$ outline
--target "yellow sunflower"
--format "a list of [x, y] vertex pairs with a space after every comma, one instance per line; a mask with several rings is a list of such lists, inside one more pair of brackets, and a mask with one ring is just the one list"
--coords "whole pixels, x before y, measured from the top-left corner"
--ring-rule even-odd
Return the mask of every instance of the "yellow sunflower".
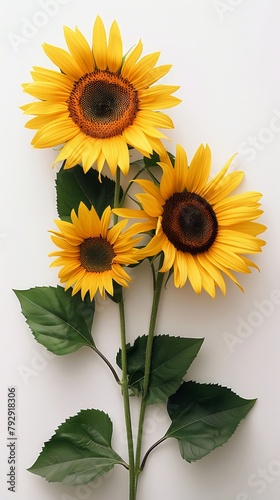
[[161, 139], [166, 137], [158, 128], [166, 129], [173, 128], [173, 122], [166, 114], [156, 111], [176, 105], [181, 101], [172, 95], [179, 87], [172, 85], [153, 85], [170, 70], [171, 65], [156, 66], [160, 53], [156, 52], [141, 58], [142, 48], [141, 40], [127, 55], [123, 55], [122, 38], [116, 20], [112, 24], [107, 42], [106, 31], [99, 15], [94, 23], [92, 49], [77, 27], [74, 31], [64, 26], [64, 34], [69, 51], [47, 44], [42, 44], [46, 54], [59, 69], [58, 71], [36, 67], [32, 73], [33, 83], [23, 84], [24, 91], [41, 101], [21, 106], [26, 114], [35, 115], [26, 125], [29, 129], [38, 129], [31, 143], [38, 148], [51, 147], [64, 144], [55, 161], [65, 161], [64, 168], [70, 168], [81, 162], [86, 173], [96, 161], [100, 173], [106, 160], [113, 175], [118, 165], [126, 175], [129, 169], [129, 157], [128, 146], [137, 149], [145, 156], [149, 156], [153, 150], [162, 155], [163, 149]]
[[189, 166], [184, 148], [177, 145], [174, 168], [167, 154], [161, 159], [162, 177], [159, 186], [148, 180], [135, 180], [146, 192], [136, 195], [143, 210], [123, 209], [114, 209], [115, 214], [130, 218], [146, 218], [146, 222], [138, 223], [138, 232], [155, 229], [155, 234], [146, 247], [139, 251], [139, 259], [156, 255], [163, 251], [164, 261], [160, 271], [166, 272], [174, 268], [174, 283], [176, 287], [183, 287], [188, 279], [196, 293], [200, 293], [203, 288], [214, 298], [217, 285], [225, 295], [226, 289], [223, 273], [229, 277], [242, 289], [232, 272], [249, 273], [251, 267], [258, 267], [245, 256], [260, 252], [265, 241], [256, 237], [267, 228], [260, 223], [254, 222], [262, 213], [259, 201], [262, 195], [257, 192], [247, 192], [228, 196], [241, 183], [244, 173], [239, 171], [226, 174], [232, 158], [213, 179], [209, 180], [211, 161], [211, 152], [208, 146], [200, 145]]
[[133, 239], [133, 228], [123, 231], [128, 221], [124, 220], [109, 228], [110, 220], [112, 212], [110, 207], [106, 208], [100, 219], [93, 206], [90, 211], [81, 201], [77, 215], [73, 209], [71, 215], [71, 222], [56, 220], [56, 224], [61, 232], [52, 231], [52, 240], [61, 250], [53, 252], [49, 255], [58, 257], [50, 266], [63, 266], [58, 275], [62, 283], [66, 283], [65, 290], [73, 287], [72, 295], [80, 291], [83, 300], [88, 291], [92, 300], [98, 290], [104, 299], [106, 291], [113, 296], [113, 281], [126, 288], [131, 279], [122, 266], [138, 263], [137, 250], [134, 246], [141, 238]]

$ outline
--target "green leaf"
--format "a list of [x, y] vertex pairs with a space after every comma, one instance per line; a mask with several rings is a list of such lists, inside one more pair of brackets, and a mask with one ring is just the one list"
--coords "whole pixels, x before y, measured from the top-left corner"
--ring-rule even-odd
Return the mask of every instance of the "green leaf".
[[[113, 206], [114, 202], [115, 182], [107, 177], [101, 175], [101, 183], [99, 179], [99, 174], [96, 170], [91, 169], [85, 174], [81, 165], [76, 165], [75, 167], [68, 169], [61, 168], [57, 175], [56, 181], [57, 199], [57, 209], [60, 219], [69, 221], [72, 209], [77, 210], [81, 200], [89, 209], [94, 206], [100, 218], [107, 205]], [[120, 198], [122, 195], [122, 188], [120, 191]]]
[[143, 157], [144, 165], [146, 168], [150, 168], [158, 165], [158, 162], [160, 162], [160, 158], [158, 154], [154, 150], [152, 154], [149, 159], [149, 157]]
[[122, 291], [123, 287], [119, 284], [117, 282], [113, 281], [113, 295], [110, 295], [107, 291], [107, 296], [114, 302], [118, 304], [121, 302], [123, 296]]
[[238, 426], [241, 420], [245, 418], [256, 402], [256, 398], [250, 400], [241, 398], [230, 389], [214, 384], [201, 384], [192, 382], [183, 382], [181, 386], [177, 392], [169, 398], [167, 409], [172, 422], [164, 438], [172, 437], [177, 439], [182, 457], [189, 462], [196, 461], [202, 458], [216, 448], [227, 442]]
[[82, 410], [76, 415], [71, 417], [59, 426], [55, 433], [48, 442], [46, 442], [39, 456], [35, 462], [28, 470], [33, 473], [41, 476], [45, 478], [50, 482], [59, 482], [68, 486], [74, 486], [89, 483], [113, 468], [115, 464], [127, 465], [123, 460], [111, 447], [112, 429], [112, 423], [108, 415], [99, 410], [91, 409]]
[[[195, 358], [202, 344], [203, 339], [173, 337], [166, 335], [154, 336], [153, 345], [149, 389], [147, 397], [147, 404], [162, 403], [166, 401], [170, 395], [174, 393], [179, 387], [182, 381], [182, 378]], [[146, 344], [148, 336], [137, 337], [133, 346], [127, 345], [127, 364], [130, 388], [136, 395], [143, 394], [143, 388]], [[118, 352], [117, 359], [117, 364], [121, 368], [121, 351]]]
[[94, 313], [94, 301], [90, 301], [88, 297], [83, 301], [79, 295], [71, 296], [71, 290], [65, 291], [64, 287], [37, 287], [26, 290], [14, 290], [21, 304], [22, 311], [31, 330], [36, 340], [54, 354], [62, 355], [71, 353], [83, 346], [94, 347], [94, 342], [91, 335], [91, 329]]
[[[156, 166], [157, 166], [158, 162], [160, 162], [160, 156], [154, 150], [153, 153], [150, 157], [151, 158], [145, 157], [143, 157], [144, 165], [146, 168], [150, 168]], [[167, 151], [167, 153], [173, 165], [174, 165], [175, 157], [174, 155]]]

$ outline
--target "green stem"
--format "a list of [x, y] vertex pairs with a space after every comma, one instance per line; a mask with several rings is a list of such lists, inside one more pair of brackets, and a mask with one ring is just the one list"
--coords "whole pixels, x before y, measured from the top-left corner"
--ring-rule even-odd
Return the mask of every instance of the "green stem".
[[95, 346], [91, 346], [91, 347], [96, 354], [104, 361], [111, 371], [117, 383], [120, 384], [120, 380], [118, 375], [116, 371], [110, 362], [100, 350]]
[[[114, 201], [114, 208], [118, 208], [120, 205], [120, 169], [121, 168], [117, 167], [116, 174], [115, 182]], [[115, 213], [114, 215], [114, 223], [115, 225], [118, 221], [118, 217]]]
[[[148, 173], [156, 185], [159, 185], [159, 181], [158, 180], [150, 171], [148, 167], [140, 168], [133, 178], [129, 183], [126, 189], [123, 194], [122, 198], [120, 202], [120, 205], [121, 207], [125, 199], [128, 195], [128, 193], [131, 187], [132, 187], [133, 181], [137, 179], [143, 172], [148, 172]], [[136, 202], [137, 203], [135, 199], [134, 202]], [[130, 164], [133, 165], [133, 164], [134, 163]]]
[[121, 207], [125, 199], [128, 194], [129, 191], [132, 186], [134, 179], [135, 181], [144, 170], [145, 172], [145, 169], [143, 168], [139, 170], [130, 182], [129, 182], [127, 187], [123, 193], [122, 199], [120, 203]]
[[121, 381], [123, 401], [125, 418], [127, 441], [128, 450], [129, 466], [129, 500], [136, 500], [135, 475], [134, 450], [130, 408], [129, 393], [128, 380], [127, 367], [126, 344], [125, 322], [124, 305], [124, 301], [122, 297], [119, 303], [120, 322], [121, 336], [121, 352], [122, 374], [122, 381]]
[[[153, 296], [153, 300], [151, 312], [149, 330], [146, 348], [145, 364], [145, 368], [143, 386], [143, 394], [140, 408], [138, 430], [136, 452], [135, 464], [136, 482], [137, 484], [138, 477], [142, 469], [140, 465], [143, 432], [144, 422], [147, 404], [147, 396], [149, 388], [150, 374], [151, 367], [152, 353], [153, 341], [159, 304], [162, 288], [163, 283], [165, 274], [158, 271], [157, 276], [155, 283]], [[161, 261], [159, 267], [160, 268], [162, 264], [162, 256]]]
[[[124, 308], [124, 301], [122, 291], [121, 293], [121, 297], [118, 303], [119, 307], [121, 342], [121, 354], [122, 376], [121, 382], [125, 422], [127, 443], [129, 467], [129, 500], [136, 500], [135, 475], [134, 448], [132, 426], [130, 406], [129, 393], [128, 379], [127, 364], [126, 343], [125, 315]], [[114, 208], [120, 207], [120, 168], [117, 166], [115, 181], [114, 204]], [[114, 214], [114, 224], [117, 224], [118, 220], [118, 216]]]
[[163, 436], [162, 438], [157, 441], [149, 448], [144, 457], [141, 464], [140, 470], [141, 472], [144, 468], [146, 461], [148, 457], [151, 452], [152, 451], [160, 444], [167, 439], [167, 436]]

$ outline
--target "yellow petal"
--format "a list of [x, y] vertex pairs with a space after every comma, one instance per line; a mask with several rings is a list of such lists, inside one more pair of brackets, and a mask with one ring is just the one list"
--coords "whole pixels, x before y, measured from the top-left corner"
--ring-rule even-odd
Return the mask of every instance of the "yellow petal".
[[143, 49], [143, 45], [141, 41], [142, 40], [140, 40], [134, 49], [131, 50], [125, 58], [125, 60], [122, 67], [121, 73], [123, 77], [129, 80], [129, 76], [141, 54]]
[[139, 97], [141, 109], [157, 109], [157, 110], [174, 107], [174, 106], [180, 104], [181, 100], [174, 96], [170, 96], [169, 94], [164, 94], [166, 95], [162, 95], [154, 97], [147, 98], [140, 96]]
[[103, 70], [107, 70], [107, 40], [105, 28], [100, 16], [97, 16], [93, 29], [93, 55], [95, 60], [96, 68]]
[[[212, 180], [211, 179], [208, 183], [204, 188], [200, 190], [200, 196], [206, 197], [206, 199], [210, 199], [214, 192], [221, 182], [223, 178], [226, 174], [229, 167], [232, 162], [233, 158], [237, 155], [233, 155], [226, 163], [225, 165]], [[240, 178], [240, 183], [242, 179], [244, 175], [244, 173], [243, 172], [239, 172]]]
[[137, 89], [137, 84], [141, 85], [143, 78], [154, 67], [158, 60], [160, 55], [160, 52], [154, 52], [156, 53], [149, 54], [145, 56], [138, 62], [133, 66], [131, 67], [129, 72], [127, 72], [126, 78], [130, 81], [133, 86]]
[[188, 163], [187, 156], [185, 150], [179, 145], [177, 145], [176, 150], [176, 154], [174, 168], [174, 176], [173, 185], [174, 193], [177, 192], [181, 192], [186, 188]]
[[104, 166], [105, 161], [105, 157], [102, 151], [101, 151], [97, 159], [97, 169], [99, 173], [101, 173]]
[[248, 221], [244, 222], [242, 222], [231, 226], [231, 229], [249, 234], [253, 235], [251, 236], [256, 236], [267, 230], [267, 227], [264, 225], [259, 223]]
[[103, 272], [101, 276], [101, 282], [99, 287], [99, 291], [102, 297], [105, 298], [105, 291], [111, 295], [114, 293], [113, 288], [112, 273], [110, 272]]
[[80, 290], [82, 281], [85, 275], [86, 275], [86, 271], [85, 269], [81, 267], [79, 271], [77, 273], [73, 273], [69, 278], [66, 283], [65, 290], [66, 290], [72, 286], [75, 283], [72, 294], [74, 295], [78, 291]]
[[133, 147], [138, 150], [143, 150], [147, 152], [148, 153], [152, 154], [153, 150], [149, 141], [143, 132], [139, 127], [133, 125], [128, 127], [123, 131], [123, 136], [128, 144], [129, 144]]
[[102, 238], [107, 238], [109, 224], [110, 224], [111, 213], [111, 208], [109, 205], [104, 211], [102, 215], [101, 220], [100, 227], [101, 225], [100, 234]]
[[201, 275], [197, 266], [194, 258], [192, 254], [186, 253], [186, 257], [188, 273], [188, 278], [194, 290], [197, 294], [200, 294], [202, 289], [202, 280]]
[[157, 186], [152, 182], [148, 180], [142, 179], [138, 180], [137, 178], [134, 182], [138, 184], [144, 189], [147, 194], [149, 194], [158, 200], [161, 205], [162, 205], [165, 203], [165, 199], [161, 196], [160, 191], [158, 186]]
[[203, 253], [196, 256], [196, 258], [201, 267], [205, 269], [205, 270], [211, 277], [219, 287], [224, 295], [225, 295], [226, 291], [226, 287], [225, 282], [223, 278], [219, 269], [214, 265], [209, 260], [207, 256], [207, 252]]
[[82, 76], [81, 69], [75, 59], [65, 50], [55, 46], [45, 43], [42, 46], [46, 54], [59, 69], [68, 76], [75, 80], [77, 80]]
[[29, 104], [20, 107], [22, 108], [25, 114], [38, 115], [58, 115], [67, 111], [67, 104], [64, 102], [56, 102], [54, 103], [46, 101], [42, 101], [44, 102], [33, 102]]
[[138, 255], [139, 255], [139, 259], [142, 260], [147, 257], [153, 256], [159, 254], [162, 250], [162, 245], [166, 238], [158, 237], [158, 235], [154, 237], [153, 237], [147, 245], [139, 250]]
[[124, 219], [113, 226], [113, 227], [109, 229], [107, 239], [111, 245], [114, 245], [120, 234], [127, 224], [127, 220], [125, 219]]
[[109, 35], [108, 50], [108, 69], [113, 72], [117, 72], [120, 68], [122, 63], [123, 49], [122, 44], [122, 40], [120, 32], [119, 27], [115, 20], [112, 24]]
[[91, 207], [91, 209], [87, 216], [86, 214], [87, 225], [88, 223], [87, 229], [88, 235], [92, 237], [99, 237], [101, 232], [101, 224], [100, 219], [94, 207]]
[[64, 29], [64, 34], [68, 48], [78, 65], [81, 70], [81, 73], [86, 73], [94, 71], [94, 64], [92, 52], [90, 47], [87, 41], [80, 31], [76, 28], [74, 32], [69, 28], [65, 26]]
[[152, 149], [152, 150], [156, 152], [160, 157], [166, 154], [166, 151], [164, 146], [161, 140], [157, 139], [158, 138], [149, 137], [149, 142]]
[[[82, 163], [83, 169], [85, 173], [89, 171], [97, 160], [101, 150], [102, 140], [87, 137], [83, 142], [80, 142], [79, 148], [75, 151], [76, 163]], [[82, 137], [79, 139], [82, 141]]]
[[126, 287], [128, 286], [127, 281], [132, 281], [131, 278], [119, 263], [113, 263], [112, 266], [112, 275], [113, 279], [117, 282], [122, 286]]
[[227, 251], [230, 251], [236, 253], [243, 254], [260, 253], [260, 247], [265, 244], [264, 240], [258, 239], [251, 235], [247, 235], [237, 231], [224, 229], [220, 230], [216, 238], [216, 243], [222, 246], [226, 246]]
[[138, 91], [138, 94], [141, 100], [145, 99], [146, 102], [151, 101], [151, 102], [155, 99], [159, 98], [163, 96], [164, 97], [173, 93], [179, 89], [180, 88], [179, 86], [158, 84]]
[[160, 270], [161, 272], [165, 272], [169, 271], [172, 267], [174, 263], [174, 261], [176, 257], [176, 250], [174, 246], [167, 238], [163, 232], [159, 232], [157, 236], [160, 242], [161, 240], [162, 242], [162, 249], [164, 253], [164, 259], [163, 264]]
[[202, 284], [202, 289], [203, 289], [213, 298], [215, 298], [216, 292], [216, 283], [206, 270], [201, 266], [199, 261], [194, 257], [195, 258], [195, 262], [199, 272], [201, 276]]
[[216, 202], [215, 205], [216, 209], [220, 209], [221, 208], [226, 209], [247, 206], [245, 207], [250, 207], [257, 208], [258, 204], [257, 204], [260, 199], [262, 196], [262, 194], [257, 192], [251, 191], [253, 192], [246, 192], [230, 196], [226, 198]]
[[32, 140], [32, 145], [38, 148], [43, 148], [50, 147], [61, 144], [66, 141], [71, 139], [77, 135], [77, 128], [69, 121], [63, 121], [60, 116], [59, 118], [48, 123], [40, 128], [34, 136]]
[[[60, 248], [67, 251], [68, 250], [72, 247], [71, 246], [65, 239], [60, 236], [55, 236], [57, 235], [53, 234], [51, 236], [52, 241]], [[56, 255], [56, 253], [52, 253], [52, 255]]]
[[215, 206], [215, 212], [217, 216], [218, 220], [220, 226], [227, 226], [236, 224], [241, 222], [250, 221], [255, 219], [259, 217], [264, 211], [258, 209], [244, 206], [245, 207], [241, 207], [231, 208], [229, 209], [217, 210]]
[[38, 99], [46, 101], [57, 102], [66, 102], [69, 96], [69, 88], [58, 83], [40, 82], [38, 83], [33, 83], [24, 85], [24, 91], [29, 94]]
[[137, 118], [142, 118], [149, 125], [162, 128], [173, 128], [173, 123], [170, 117], [167, 115], [161, 112], [157, 112], [149, 110], [140, 110], [137, 114]]
[[142, 88], [146, 88], [152, 85], [153, 84], [168, 73], [172, 67], [172, 65], [162, 65], [152, 69], [147, 74], [143, 75], [143, 79], [142, 82], [139, 82], [138, 87], [138, 89]]
[[188, 191], [193, 192], [200, 194], [204, 187], [207, 182], [210, 173], [211, 163], [211, 153], [210, 149], [207, 144], [206, 146], [200, 145], [195, 154], [190, 164], [187, 179], [186, 187]]
[[133, 224], [126, 230], [126, 234], [129, 236], [134, 236], [140, 233], [142, 233], [150, 231], [155, 229], [156, 227], [156, 219], [152, 219], [146, 222], [142, 222]]
[[227, 174], [227, 176], [222, 179], [219, 185], [216, 190], [211, 193], [207, 194], [207, 201], [211, 204], [218, 203], [221, 201], [219, 200], [224, 200], [232, 191], [238, 187], [243, 178], [243, 175], [240, 175], [240, 172], [234, 172]]
[[174, 262], [174, 284], [176, 288], [180, 288], [184, 286], [187, 280], [188, 274], [188, 270], [187, 263], [186, 254], [180, 251], [177, 251], [176, 254]]
[[127, 144], [123, 136], [116, 136], [115, 139], [115, 144], [118, 151], [118, 166], [125, 176], [126, 175], [128, 174], [130, 165], [129, 158], [129, 153], [128, 149]]
[[157, 199], [150, 195], [146, 193], [141, 194], [143, 193], [135, 195], [141, 204], [145, 212], [151, 217], [158, 217], [162, 215], [163, 209], [162, 205], [160, 203]]
[[141, 129], [143, 133], [147, 136], [155, 138], [165, 139], [167, 138], [165, 134], [153, 126], [152, 125], [147, 119], [141, 116], [139, 111], [134, 121], [134, 125]]
[[58, 84], [60, 86], [66, 86], [70, 89], [74, 88], [73, 87], [74, 81], [72, 77], [65, 74], [60, 71], [50, 69], [37, 66], [34, 66], [31, 72], [32, 77], [34, 82]]
[[[73, 158], [72, 166], [80, 162], [81, 156], [79, 153], [79, 150], [84, 143], [83, 141], [83, 134], [79, 133], [77, 135], [70, 140], [67, 141], [67, 142], [60, 151], [54, 163], [65, 160], [67, 158], [70, 164]], [[67, 168], [65, 164], [64, 168]], [[85, 139], [87, 137], [85, 136], [84, 136]], [[79, 158], [79, 160], [76, 159]]]
[[85, 296], [88, 291], [89, 291], [90, 295], [90, 299], [93, 300], [97, 290], [99, 282], [99, 275], [97, 278], [96, 273], [89, 273], [87, 272], [84, 277], [81, 283], [81, 296], [83, 301]]
[[243, 259], [239, 256], [232, 252], [227, 252], [224, 246], [216, 245], [214, 244], [208, 251], [207, 256], [211, 262], [219, 268], [219, 269], [224, 268], [231, 269], [238, 272], [242, 273], [246, 273], [250, 272], [248, 268]]
[[115, 214], [122, 217], [129, 218], [146, 218], [147, 216], [146, 212], [143, 210], [132, 209], [126, 208], [115, 208], [111, 211]]
[[115, 137], [111, 137], [111, 138], [102, 140], [102, 151], [105, 157], [110, 169], [112, 173], [115, 172], [116, 168], [118, 164], [118, 146], [119, 142]]
[[175, 178], [174, 169], [170, 163], [162, 163], [161, 161], [160, 165], [163, 171], [163, 173], [160, 184], [160, 192], [162, 197], [166, 200], [168, 199], [176, 192], [175, 187]]

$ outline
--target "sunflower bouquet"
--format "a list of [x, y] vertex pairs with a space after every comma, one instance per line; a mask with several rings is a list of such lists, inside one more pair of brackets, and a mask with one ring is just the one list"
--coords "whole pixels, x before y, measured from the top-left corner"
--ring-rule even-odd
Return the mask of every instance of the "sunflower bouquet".
[[[227, 441], [255, 404], [256, 399], [244, 399], [223, 385], [186, 381], [186, 373], [202, 346], [203, 339], [155, 334], [161, 294], [170, 279], [178, 289], [190, 285], [197, 295], [204, 291], [214, 298], [218, 289], [226, 295], [226, 278], [243, 288], [233, 273], [248, 273], [257, 266], [247, 255], [260, 253], [265, 242], [258, 237], [267, 228], [255, 220], [261, 216], [260, 202], [261, 194], [255, 191], [233, 194], [243, 179], [243, 171], [229, 171], [232, 157], [216, 175], [211, 177], [211, 152], [208, 145], [200, 145], [190, 163], [183, 147], [177, 144], [175, 155], [166, 150], [163, 141], [166, 137], [160, 129], [173, 129], [172, 120], [160, 110], [179, 104], [180, 100], [173, 95], [180, 87], [156, 83], [170, 71], [171, 65], [156, 66], [161, 53], [157, 52], [142, 57], [142, 41], [125, 54], [118, 24], [114, 20], [108, 35], [99, 15], [94, 22], [92, 48], [79, 30], [65, 27], [64, 32], [68, 51], [48, 44], [42, 46], [58, 70], [35, 67], [32, 72], [33, 82], [23, 85], [24, 91], [38, 100], [21, 106], [25, 113], [34, 116], [25, 124], [28, 128], [37, 130], [31, 143], [37, 148], [60, 147], [55, 163], [61, 163], [55, 180], [58, 217], [50, 234], [56, 249], [49, 255], [55, 258], [50, 265], [60, 267], [58, 275], [62, 286], [33, 288], [15, 291], [27, 322], [36, 340], [55, 355], [66, 355], [86, 346], [102, 359], [112, 374], [123, 403], [127, 448], [127, 456], [123, 458], [112, 446], [113, 424], [108, 414], [99, 409], [84, 409], [67, 419], [58, 427], [29, 470], [52, 482], [75, 486], [89, 483], [119, 464], [128, 470], [128, 499], [136, 500], [139, 479], [154, 448], [169, 438], [177, 439], [182, 458], [188, 462], [197, 461]], [[148, 285], [153, 291], [148, 334], [136, 338], [132, 345], [127, 342], [125, 297], [132, 279], [131, 269], [141, 265], [145, 259], [152, 275]], [[95, 315], [95, 298], [97, 294], [119, 309], [119, 322], [120, 348], [114, 361], [108, 359], [98, 347], [92, 334]], [[146, 450], [142, 450], [146, 411], [149, 405], [164, 404], [171, 422], [164, 435]], [[136, 439], [133, 432], [132, 402], [139, 401]], [[131, 160], [131, 150], [136, 150], [142, 158]]]

